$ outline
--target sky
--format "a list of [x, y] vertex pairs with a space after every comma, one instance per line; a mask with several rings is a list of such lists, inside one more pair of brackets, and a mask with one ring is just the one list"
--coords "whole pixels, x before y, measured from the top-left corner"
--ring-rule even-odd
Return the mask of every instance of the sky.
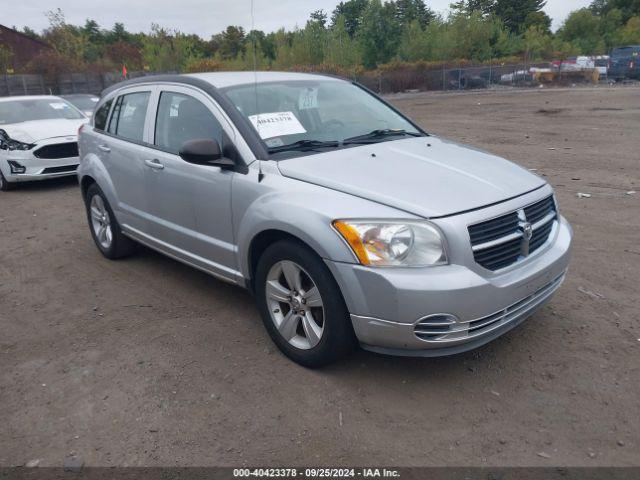
[[[49, 25], [44, 12], [60, 7], [63, 11], [68, 22], [74, 24], [83, 24], [88, 17], [94, 19], [104, 28], [111, 28], [115, 22], [123, 22], [129, 31], [149, 31], [152, 22], [168, 28], [177, 29], [186, 33], [195, 33], [206, 39], [221, 31], [229, 24], [242, 26], [249, 31], [252, 25], [251, 12], [251, 0], [117, 0], [102, 1], [72, 0], [34, 0], [18, 2], [11, 0], [0, 0], [0, 23], [10, 27], [16, 25], [19, 29], [26, 25], [39, 32]], [[291, 29], [297, 26], [303, 27], [311, 12], [322, 9], [329, 13], [335, 8], [339, 0], [254, 0], [254, 16], [256, 28], [267, 32], [274, 31], [282, 27]], [[589, 5], [592, 0], [548, 0], [544, 10], [553, 20], [553, 30], [559, 28], [569, 12]], [[445, 13], [452, 0], [427, 0], [426, 3], [436, 12]]]

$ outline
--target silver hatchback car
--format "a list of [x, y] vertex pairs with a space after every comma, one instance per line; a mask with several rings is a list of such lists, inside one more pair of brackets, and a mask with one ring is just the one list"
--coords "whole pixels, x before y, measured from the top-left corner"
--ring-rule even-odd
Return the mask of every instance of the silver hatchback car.
[[430, 135], [380, 98], [357, 84], [327, 76], [272, 72], [246, 72], [147, 77], [119, 84], [104, 92], [90, 125], [81, 128], [79, 143], [81, 161], [78, 172], [92, 235], [99, 250], [111, 260], [131, 254], [139, 243], [253, 292], [267, 331], [283, 353], [304, 366], [317, 367], [337, 360], [359, 343], [365, 349], [388, 354], [422, 356], [448, 355], [476, 348], [515, 327], [551, 298], [562, 282], [568, 266], [572, 233], [569, 224], [559, 213], [553, 190], [545, 180], [507, 160]]

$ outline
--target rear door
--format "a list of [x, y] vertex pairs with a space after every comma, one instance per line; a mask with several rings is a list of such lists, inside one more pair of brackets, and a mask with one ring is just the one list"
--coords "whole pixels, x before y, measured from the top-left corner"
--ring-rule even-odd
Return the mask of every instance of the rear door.
[[134, 231], [134, 233], [144, 232], [148, 225], [147, 218], [148, 206], [144, 162], [148, 148], [146, 144], [148, 140], [146, 129], [146, 125], [150, 102], [153, 94], [153, 87], [146, 86], [128, 89], [115, 98], [106, 132], [101, 138], [97, 147], [103, 161], [111, 177], [117, 198], [118, 218], [124, 230]]
[[215, 274], [228, 278], [235, 277], [237, 272], [231, 217], [231, 186], [234, 172], [222, 171], [219, 167], [196, 165], [185, 162], [178, 154], [185, 141], [196, 139], [213, 139], [219, 142], [223, 151], [232, 145], [234, 136], [233, 130], [214, 101], [199, 90], [185, 86], [159, 86], [158, 100], [155, 104], [154, 126], [152, 130], [154, 149], [145, 159], [148, 199], [152, 234], [169, 253]]

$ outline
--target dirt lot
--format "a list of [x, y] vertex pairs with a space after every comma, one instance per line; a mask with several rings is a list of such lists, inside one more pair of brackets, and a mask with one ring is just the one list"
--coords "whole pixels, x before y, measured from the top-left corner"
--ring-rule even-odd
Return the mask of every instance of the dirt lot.
[[[640, 186], [640, 88], [585, 88], [581, 89], [394, 96], [393, 101], [432, 132], [501, 154], [546, 176], [556, 188], [562, 212], [576, 230], [574, 256], [568, 279], [553, 301], [525, 324], [479, 351], [441, 359], [403, 359], [358, 352], [345, 363], [320, 371], [308, 371], [283, 358], [271, 345], [249, 294], [147, 250], [126, 261], [110, 262], [101, 257], [91, 241], [78, 189], [73, 180], [34, 185], [0, 196], [0, 465], [19, 465], [38, 458], [41, 465], [61, 465], [64, 457], [72, 453], [83, 458], [86, 465], [371, 465], [640, 465], [640, 330], [638, 273], [640, 269], [640, 193], [626, 194]], [[576, 198], [577, 191], [593, 194], [591, 198]]]

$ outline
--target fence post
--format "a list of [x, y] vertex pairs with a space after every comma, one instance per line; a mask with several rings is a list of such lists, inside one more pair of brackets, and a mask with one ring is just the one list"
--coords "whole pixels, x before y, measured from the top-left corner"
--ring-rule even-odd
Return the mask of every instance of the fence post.
[[492, 83], [492, 58], [490, 58], [489, 69], [489, 87]]
[[25, 75], [21, 75], [22, 83], [23, 85], [24, 95], [28, 95], [28, 90], [26, 82], [26, 78]]
[[382, 95], [382, 72], [379, 72], [378, 75], [378, 94]]
[[461, 81], [462, 75], [461, 70], [462, 70], [460, 65], [459, 64], [458, 73], [458, 90], [461, 90]]
[[445, 64], [443, 60], [442, 67], [442, 91], [446, 91], [445, 84], [446, 80], [445, 79], [446, 72], [445, 74]]

